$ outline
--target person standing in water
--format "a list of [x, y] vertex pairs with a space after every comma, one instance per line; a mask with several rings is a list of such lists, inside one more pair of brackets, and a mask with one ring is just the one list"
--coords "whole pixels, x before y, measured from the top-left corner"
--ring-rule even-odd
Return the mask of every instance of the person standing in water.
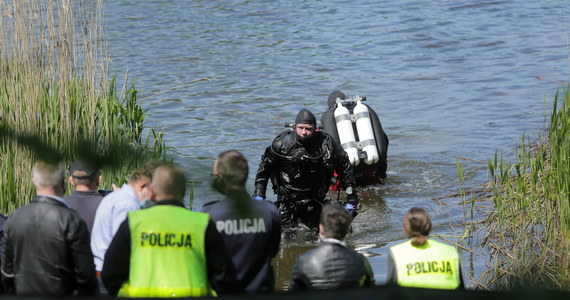
[[347, 202], [356, 208], [359, 203], [355, 188], [355, 179], [353, 169], [346, 153], [338, 142], [333, 139], [328, 133], [316, 130], [316, 117], [308, 109], [301, 109], [296, 117], [294, 130], [284, 132], [277, 136], [269, 147], [267, 147], [263, 155], [256, 175], [254, 197], [265, 200], [268, 181], [272, 181], [274, 191], [277, 195], [276, 205], [278, 206], [283, 227], [288, 228], [296, 227], [301, 222], [311, 229], [318, 230], [319, 217], [335, 171], [343, 183], [347, 196]]

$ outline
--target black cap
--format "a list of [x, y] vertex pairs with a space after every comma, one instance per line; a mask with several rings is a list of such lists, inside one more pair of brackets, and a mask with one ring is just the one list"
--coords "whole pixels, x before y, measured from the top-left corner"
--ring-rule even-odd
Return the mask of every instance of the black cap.
[[313, 113], [306, 109], [301, 109], [298, 114], [295, 120], [295, 124], [309, 124], [316, 125], [316, 118], [314, 114]]
[[329, 96], [327, 102], [328, 107], [329, 105], [329, 109], [332, 105], [336, 104], [336, 99], [339, 98], [342, 100], [344, 100], [346, 99], [346, 95], [342, 92], [338, 90], [334, 90]]
[[70, 168], [70, 172], [73, 177], [77, 179], [86, 179], [100, 173], [100, 169], [96, 164], [80, 159], [76, 159], [72, 164]]

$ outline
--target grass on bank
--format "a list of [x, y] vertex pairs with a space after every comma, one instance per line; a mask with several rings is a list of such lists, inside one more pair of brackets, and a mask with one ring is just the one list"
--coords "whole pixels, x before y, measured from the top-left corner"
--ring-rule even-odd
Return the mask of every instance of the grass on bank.
[[91, 159], [96, 159], [103, 163], [104, 187], [110, 188], [111, 184], [124, 182], [131, 170], [150, 158], [166, 158], [166, 149], [160, 132], [145, 129], [145, 113], [138, 100], [137, 90], [132, 86], [118, 89], [115, 79], [109, 79], [108, 72], [109, 59], [102, 26], [103, 1], [85, 1], [63, 0], [59, 1], [31, 0], [25, 1], [0, 1], [0, 183], [0, 212], [9, 213], [31, 200], [34, 190], [31, 181], [31, 169], [33, 162], [39, 158], [50, 160], [62, 160], [69, 164], [79, 154]]
[[[547, 138], [535, 143], [525, 143], [524, 134], [522, 140], [523, 144], [518, 152], [515, 164], [506, 163], [498, 154], [487, 163], [493, 181], [489, 185], [495, 208], [493, 213], [484, 221], [483, 230], [487, 233], [483, 239], [482, 246], [490, 251], [490, 263], [486, 271], [479, 277], [477, 289], [507, 290], [518, 288], [538, 288], [570, 290], [570, 124], [570, 89], [567, 85], [555, 97]], [[474, 197], [465, 203], [471, 206], [470, 210], [472, 215], [474, 202], [481, 200]]]

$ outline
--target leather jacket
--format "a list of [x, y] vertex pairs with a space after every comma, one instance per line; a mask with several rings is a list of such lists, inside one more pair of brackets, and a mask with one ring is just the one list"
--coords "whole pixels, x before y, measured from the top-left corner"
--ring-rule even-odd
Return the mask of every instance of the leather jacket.
[[17, 295], [96, 295], [97, 285], [95, 269], [91, 251], [89, 233], [86, 224], [77, 213], [58, 200], [43, 196], [37, 196], [33, 201], [15, 211], [8, 219], [5, 225], [4, 236], [4, 251], [2, 255], [2, 278], [8, 290], [14, 290]]
[[353, 168], [346, 153], [336, 141], [326, 132], [317, 130], [309, 140], [300, 142], [295, 131], [286, 131], [277, 136], [269, 147], [267, 147], [261, 161], [256, 175], [254, 195], [265, 197], [268, 182], [271, 178], [274, 192], [279, 196], [294, 201], [309, 199], [323, 200], [325, 197], [331, 183], [331, 179], [335, 170], [346, 187], [354, 187], [355, 183]]
[[290, 290], [305, 290], [326, 289], [353, 288], [374, 285], [374, 275], [367, 259], [362, 255], [351, 249], [347, 248], [339, 242], [321, 242], [318, 247], [299, 256], [293, 269]]

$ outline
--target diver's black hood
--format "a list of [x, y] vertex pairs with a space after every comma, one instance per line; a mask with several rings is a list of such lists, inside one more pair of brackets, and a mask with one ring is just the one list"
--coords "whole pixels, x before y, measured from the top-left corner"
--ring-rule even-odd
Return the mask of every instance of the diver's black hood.
[[[312, 130], [316, 130], [316, 118], [314, 114], [308, 110], [306, 109], [301, 109], [298, 114], [295, 120], [295, 124], [309, 124], [313, 125], [314, 129]], [[305, 140], [301, 139], [295, 132], [295, 139], [299, 144], [306, 145], [310, 145], [312, 140], [314, 140], [314, 135], [315, 137], [314, 131], [312, 136]]]
[[339, 98], [342, 100], [344, 100], [346, 99], [346, 95], [342, 92], [339, 90], [334, 90], [328, 97], [328, 99], [327, 104], [330, 109], [335, 103], [336, 105], [336, 99]]
[[308, 110], [306, 109], [301, 109], [298, 114], [295, 120], [295, 124], [311, 124], [315, 126], [316, 126], [316, 118], [314, 114]]

